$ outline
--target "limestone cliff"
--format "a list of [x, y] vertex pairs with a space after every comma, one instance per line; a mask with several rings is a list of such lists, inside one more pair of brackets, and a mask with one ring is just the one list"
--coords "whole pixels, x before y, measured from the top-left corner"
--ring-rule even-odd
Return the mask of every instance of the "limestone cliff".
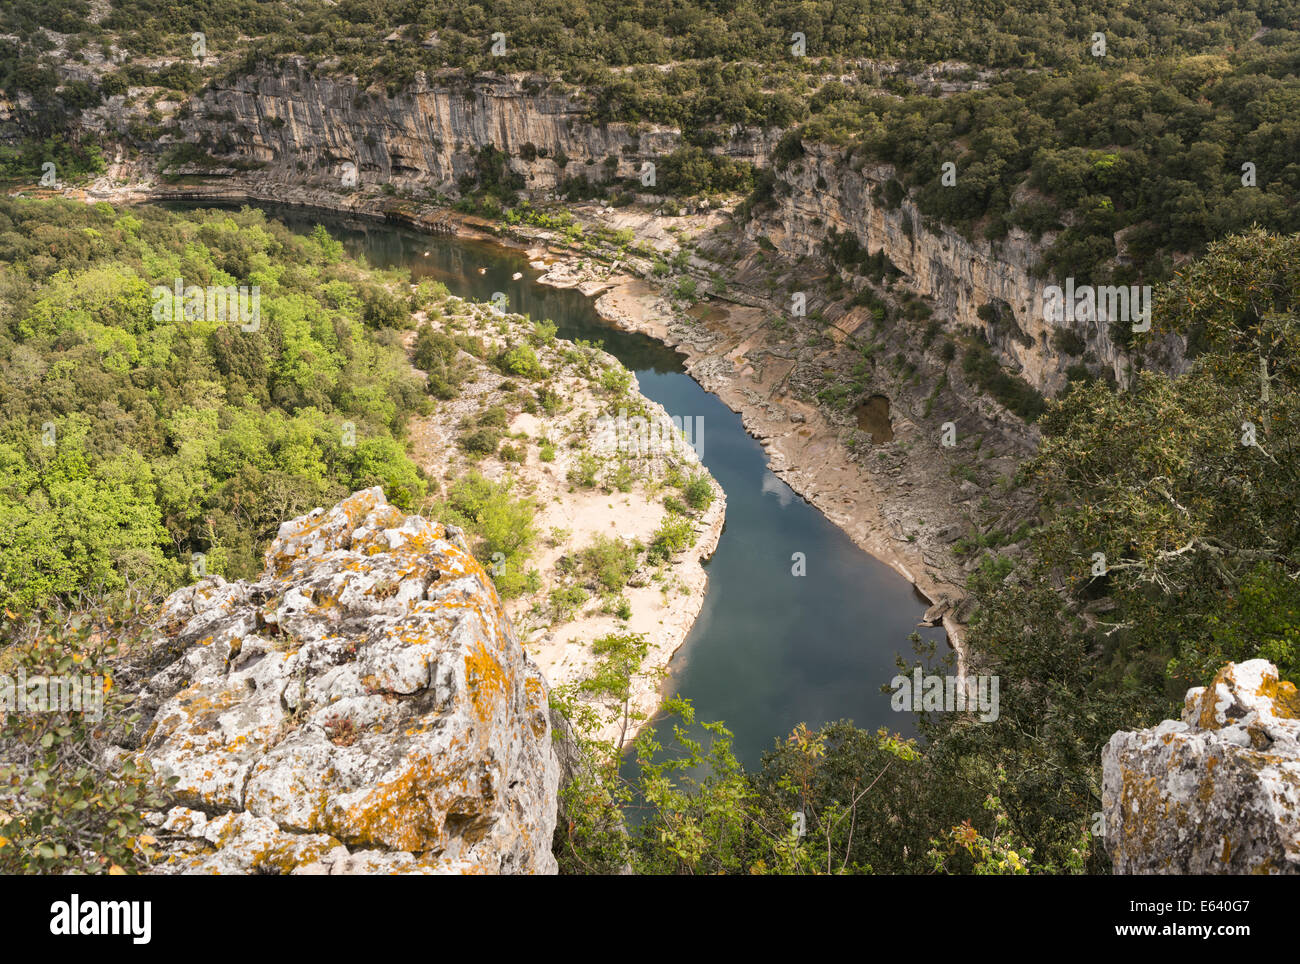
[[1188, 690], [1181, 722], [1168, 720], [1151, 730], [1115, 733], [1103, 751], [1103, 796], [1105, 840], [1116, 874], [1300, 873], [1300, 699], [1293, 684], [1279, 680], [1276, 668], [1265, 659], [1224, 666], [1210, 686]]
[[[566, 178], [581, 174], [595, 182], [638, 176], [644, 162], [657, 162], [683, 144], [680, 130], [646, 123], [592, 123], [590, 91], [538, 76], [508, 75], [467, 79], [453, 71], [418, 76], [412, 85], [391, 95], [330, 74], [329, 67], [291, 58], [283, 67], [217, 81], [178, 113], [180, 138], [244, 168], [178, 168], [171, 173], [235, 175], [262, 196], [274, 195], [276, 185], [346, 191], [387, 185], [410, 198], [457, 195], [461, 178], [475, 173], [476, 155], [486, 145], [500, 150], [529, 193], [544, 199]], [[893, 206], [884, 203], [880, 191], [895, 173], [890, 166], [852, 161], [841, 147], [805, 142], [802, 157], [779, 172], [774, 205], [746, 227], [751, 239], [764, 234], [790, 263], [817, 251], [831, 228], [856, 236], [870, 252], [883, 251], [913, 287], [937, 307], [936, 316], [950, 328], [965, 326], [982, 329], [1002, 362], [1018, 370], [1037, 389], [1051, 394], [1065, 384], [1065, 369], [1083, 357], [1125, 382], [1130, 359], [1111, 337], [1108, 321], [1095, 319], [1053, 324], [1043, 318], [1044, 286], [1066, 280], [1035, 278], [1031, 273], [1051, 235], [1038, 242], [1016, 227], [1001, 241], [972, 240], [923, 214], [907, 196]], [[723, 130], [714, 151], [765, 167], [783, 131], [734, 127]], [[1171, 338], [1150, 352], [1150, 362], [1171, 370], [1183, 365], [1182, 344]], [[1068, 327], [1084, 346], [1076, 356], [1062, 353], [1054, 337], [1056, 324]], [[997, 324], [980, 318], [977, 310], [991, 303], [1007, 316]]]
[[[1098, 363], [1109, 368], [1123, 384], [1129, 359], [1112, 340], [1107, 320], [1078, 320], [1060, 324], [1044, 320], [1044, 287], [1065, 279], [1038, 279], [1031, 274], [1050, 238], [1038, 242], [1016, 227], [1001, 242], [972, 241], [953, 228], [929, 218], [905, 195], [893, 208], [882, 200], [883, 188], [895, 173], [890, 165], [851, 163], [843, 148], [804, 141], [802, 157], [779, 172], [774, 208], [747, 227], [751, 238], [764, 234], [789, 261], [817, 252], [831, 229], [855, 236], [872, 255], [881, 250], [906, 277], [907, 284], [934, 303], [937, 317], [950, 327], [965, 326], [981, 329], [1004, 363], [1014, 366], [1033, 387], [1050, 394], [1065, 385], [1065, 369], [1079, 358], [1062, 354], [1053, 339], [1057, 326], [1070, 329]], [[1151, 357], [1164, 368], [1175, 369], [1182, 365], [1183, 353], [1181, 342], [1171, 338], [1157, 346]], [[1013, 316], [1001, 324], [985, 321], [976, 312], [984, 304], [1009, 308]]]
[[[675, 128], [643, 123], [592, 124], [587, 118], [591, 96], [564, 83], [522, 74], [467, 81], [456, 72], [417, 76], [416, 83], [392, 96], [308, 67], [301, 59], [293, 59], [281, 70], [238, 76], [215, 85], [189, 104], [180, 119], [183, 136], [221, 154], [261, 165], [267, 180], [337, 186], [352, 163], [358, 187], [386, 184], [424, 196], [431, 192], [455, 195], [460, 177], [473, 173], [478, 150], [489, 145], [503, 152], [529, 192], [550, 192], [564, 178], [584, 173], [591, 182], [638, 175], [643, 161], [655, 161], [681, 145], [681, 134]], [[761, 161], [772, 138], [737, 129], [721, 149], [744, 160]]]
[[547, 684], [519, 646], [490, 581], [453, 529], [398, 511], [375, 487], [280, 526], [258, 581], [229, 583], [215, 576], [173, 593], [164, 607], [136, 703], [143, 717], [126, 750], [151, 763], [174, 808], [154, 818], [167, 857], [162, 872], [269, 873], [475, 872], [480, 873], [554, 873], [550, 844], [556, 816], [559, 763], [552, 741]]

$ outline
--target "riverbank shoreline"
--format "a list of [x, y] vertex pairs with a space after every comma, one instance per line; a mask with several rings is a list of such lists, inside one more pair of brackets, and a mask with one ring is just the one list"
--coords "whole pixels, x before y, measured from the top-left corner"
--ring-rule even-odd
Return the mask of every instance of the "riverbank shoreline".
[[[647, 279], [616, 264], [602, 272], [591, 264], [592, 258], [558, 242], [553, 232], [527, 227], [502, 225], [474, 215], [379, 195], [351, 194], [284, 184], [260, 184], [250, 177], [215, 185], [168, 185], [135, 178], [113, 185], [113, 171], [82, 194], [87, 201], [107, 200], [116, 203], [254, 203], [310, 209], [501, 246], [524, 254], [540, 274], [539, 283], [557, 288], [575, 288], [592, 298], [596, 312], [612, 327], [649, 336], [683, 353], [689, 375], [741, 417], [745, 430], [763, 446], [772, 471], [863, 550], [904, 577], [931, 606], [917, 626], [941, 624], [957, 657], [957, 672], [966, 674], [969, 657], [964, 641], [966, 612], [963, 569], [955, 560], [936, 560], [911, 545], [901, 525], [879, 509], [885, 499], [917, 490], [915, 478], [903, 479], [900, 491], [888, 492], [853, 459], [840, 440], [841, 432], [816, 406], [780, 391], [791, 372], [767, 372], [747, 363], [745, 352], [752, 343], [762, 309], [744, 304], [729, 304], [726, 321], [742, 323], [739, 332], [710, 322], [703, 342], [691, 336]], [[948, 499], [942, 481], [919, 472], [921, 483], [935, 485], [931, 507]], [[954, 519], [929, 519], [931, 526], [953, 529]]]
[[[656, 567], [645, 562], [617, 593], [628, 609], [619, 616], [593, 598], [557, 614], [548, 605], [551, 595], [570, 586], [566, 568], [594, 544], [613, 540], [624, 546], [648, 546], [669, 513], [661, 498], [669, 462], [687, 473], [704, 468], [688, 444], [635, 461], [636, 469], [623, 487], [582, 486], [571, 481], [581, 459], [589, 454], [591, 427], [607, 408], [593, 377], [584, 377], [565, 367], [564, 350], [539, 347], [539, 358], [553, 375], [549, 385], [564, 399], [555, 412], [514, 411], [513, 392], [504, 392], [499, 375], [484, 362], [462, 357], [460, 366], [466, 382], [454, 398], [440, 401], [433, 414], [413, 416], [407, 430], [412, 458], [434, 478], [462, 480], [474, 472], [497, 484], [509, 485], [512, 496], [527, 498], [536, 509], [530, 524], [537, 537], [526, 564], [537, 573], [537, 588], [501, 600], [520, 643], [553, 689], [570, 689], [577, 695], [599, 666], [596, 640], [610, 636], [640, 635], [647, 641], [646, 656], [628, 686], [626, 724], [621, 718], [622, 704], [598, 695], [583, 700], [610, 716], [592, 735], [616, 743], [630, 741], [658, 712], [664, 696], [660, 680], [671, 680], [671, 663], [689, 635], [708, 594], [708, 572], [705, 565], [717, 547], [726, 518], [726, 496], [720, 484], [706, 472], [713, 494], [708, 506], [691, 518], [695, 542]], [[513, 313], [498, 313], [451, 294], [433, 317], [425, 311], [415, 313], [416, 328], [404, 338], [409, 353], [423, 325], [445, 332], [447, 319], [455, 321], [454, 331], [496, 342], [525, 339], [532, 325]], [[517, 453], [509, 464], [493, 459], [467, 459], [458, 442], [457, 426], [477, 418], [491, 405], [511, 412], [504, 427]], [[632, 372], [628, 403], [666, 422], [670, 416], [661, 406], [644, 396]], [[604, 364], [620, 364], [610, 353], [598, 353]], [[541, 457], [540, 445], [550, 444], [549, 457]]]

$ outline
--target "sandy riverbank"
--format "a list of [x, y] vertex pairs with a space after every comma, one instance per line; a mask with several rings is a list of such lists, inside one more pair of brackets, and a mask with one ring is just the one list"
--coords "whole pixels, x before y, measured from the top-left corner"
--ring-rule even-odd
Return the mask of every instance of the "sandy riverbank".
[[[239, 183], [212, 189], [135, 183], [107, 188], [102, 180], [88, 200], [148, 201], [166, 199], [248, 201], [304, 206], [428, 227], [436, 221], [439, 230], [469, 240], [485, 240], [524, 251], [542, 271], [541, 284], [575, 288], [596, 299], [595, 309], [610, 325], [651, 336], [684, 352], [690, 375], [740, 415], [746, 429], [764, 445], [773, 471], [863, 549], [906, 577], [933, 606], [931, 613], [942, 622], [965, 673], [964, 626], [954, 614], [965, 596], [961, 568], [951, 559], [930, 559], [910, 542], [903, 523], [881, 511], [882, 504], [907, 496], [917, 483], [911, 478], [892, 488], [857, 463], [839, 440], [840, 431], [816, 406], [793, 397], [784, 387], [795, 364], [751, 363], [746, 353], [762, 342], [763, 309], [715, 301], [700, 321], [708, 336], [704, 343], [685, 333], [657, 283], [559, 244], [544, 230], [516, 231], [517, 237], [500, 236], [489, 221], [425, 205], [412, 205], [395, 219], [387, 199], [275, 184]], [[685, 222], [698, 235], [716, 224], [723, 214], [715, 211], [692, 219], [659, 218], [645, 211], [635, 215], [637, 236], [666, 249]], [[933, 484], [929, 524], [934, 527], [949, 521], [935, 505], [949, 500], [944, 480], [920, 474], [921, 485]]]
[[[507, 379], [481, 359], [462, 353], [457, 363], [465, 379], [455, 398], [440, 402], [433, 414], [413, 418], [408, 425], [412, 457], [437, 481], [444, 495], [471, 472], [509, 486], [512, 499], [528, 498], [536, 509], [531, 524], [537, 535], [525, 566], [536, 571], [537, 587], [502, 602], [525, 650], [554, 689], [578, 688], [598, 671], [601, 659], [593, 644], [607, 635], [644, 635], [648, 653], [631, 681], [625, 721], [619, 701], [593, 694], [583, 698], [603, 716], [594, 734], [615, 742], [632, 739], [660, 705], [670, 662], [688, 636], [706, 597], [708, 578], [704, 563], [715, 551], [725, 518], [726, 496], [712, 478], [713, 501], [692, 519], [695, 543], [657, 566], [640, 554], [637, 569], [614, 596], [627, 603], [622, 615], [608, 610], [588, 577], [574, 578], [574, 561], [600, 539], [613, 539], [625, 546], [650, 546], [669, 512], [664, 496], [682, 496], [668, 481], [674, 470], [683, 478], [704, 471], [695, 452], [685, 442], [645, 456], [629, 457], [600, 444], [593, 427], [612, 404], [645, 410], [652, 416], [668, 417], [662, 407], [641, 396], [634, 375], [624, 398], [611, 400], [600, 384], [600, 373], [618, 361], [596, 350], [591, 368], [573, 362], [567, 342], [537, 346], [538, 357], [549, 373], [544, 386], [561, 400], [553, 411], [530, 410], [520, 404], [520, 377]], [[417, 313], [417, 324], [482, 339], [496, 347], [526, 340], [533, 328], [521, 315], [498, 314], [485, 306], [449, 297], [433, 318]], [[494, 407], [506, 411], [505, 444], [518, 453], [518, 461], [468, 456], [460, 442], [466, 426]], [[574, 483], [571, 475], [585, 457], [600, 460], [598, 485]], [[589, 598], [571, 608], [552, 605], [552, 593], [582, 585]], [[609, 481], [621, 467], [628, 473], [617, 485]]]

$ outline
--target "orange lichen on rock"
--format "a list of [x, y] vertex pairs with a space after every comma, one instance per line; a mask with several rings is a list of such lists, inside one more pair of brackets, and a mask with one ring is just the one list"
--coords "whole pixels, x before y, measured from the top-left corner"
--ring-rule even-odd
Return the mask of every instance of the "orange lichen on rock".
[[[516, 640], [487, 572], [444, 527], [389, 506], [377, 487], [282, 525], [256, 583], [230, 583], [213, 576], [173, 594], [164, 607], [164, 632], [225, 645], [190, 645], [150, 683], [157, 697], [142, 724], [148, 735], [138, 754], [177, 781], [164, 789], [173, 802], [199, 815], [176, 820], [176, 833], [205, 844], [169, 854], [158, 866], [182, 873], [554, 872], [549, 843], [554, 826], [559, 765], [550, 735], [547, 686]], [[208, 823], [202, 812], [227, 814]]]
[[484, 643], [480, 641], [477, 646], [464, 656], [466, 681], [470, 689], [475, 708], [480, 719], [486, 722], [493, 715], [498, 699], [503, 698], [507, 685], [507, 677], [499, 662], [489, 653]]
[[349, 806], [338, 815], [326, 814], [327, 826], [347, 843], [362, 845], [379, 845], [398, 850], [420, 852], [441, 849], [443, 841], [443, 816], [433, 804], [449, 777], [430, 755], [420, 755], [404, 761], [400, 774], [370, 791], [360, 802]]
[[1280, 680], [1276, 676], [1265, 678], [1261, 691], [1261, 695], [1273, 703], [1273, 712], [1278, 718], [1295, 720], [1300, 718], [1300, 692], [1292, 682]]

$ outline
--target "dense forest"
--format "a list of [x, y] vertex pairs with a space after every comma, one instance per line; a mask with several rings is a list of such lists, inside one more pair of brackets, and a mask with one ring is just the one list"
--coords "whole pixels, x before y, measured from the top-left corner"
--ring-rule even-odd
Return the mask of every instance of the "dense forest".
[[442, 0], [343, 0], [337, 4], [311, 0], [210, 0], [183, 6], [152, 0], [120, 0], [94, 30], [89, 28], [90, 0], [52, 0], [46, 4], [12, 4], [2, 23], [7, 32], [30, 36], [38, 26], [66, 33], [110, 31], [128, 39], [134, 55], [168, 54], [170, 44], [198, 29], [207, 33], [213, 53], [248, 36], [266, 37], [268, 49], [316, 57], [341, 56], [371, 62], [379, 44], [398, 44], [389, 61], [395, 67], [405, 55], [399, 43], [417, 46], [436, 33], [437, 43], [421, 55], [422, 65], [480, 69], [490, 64], [491, 33], [502, 32], [509, 38], [505, 59], [511, 70], [563, 70], [579, 65], [621, 66], [707, 59], [768, 61], [786, 57], [794, 32], [803, 34], [809, 57], [901, 58], [927, 62], [955, 59], [997, 67], [1057, 67], [1083, 62], [1094, 31], [1107, 31], [1113, 53], [1126, 58], [1200, 52], [1249, 39], [1259, 28], [1295, 25], [1295, 2], [1256, 0], [1243, 4], [1205, 0], [1166, 0], [1144, 6], [1140, 12], [1120, 0], [1051, 1], [1024, 7], [1008, 2], [850, 2], [673, 0], [667, 3], [527, 3], [459, 4]]
[[[203, 553], [206, 570], [235, 578], [260, 572], [260, 552], [281, 521], [362, 487], [381, 483], [396, 504], [410, 506], [426, 489], [401, 440], [404, 418], [429, 403], [406, 361], [397, 330], [409, 324], [408, 294], [342, 260], [341, 245], [322, 232], [311, 238], [296, 237], [256, 212], [177, 215], [149, 207], [126, 213], [104, 205], [7, 200], [0, 203], [0, 373], [0, 605], [26, 609], [83, 593], [95, 597], [134, 587], [146, 598], [189, 580], [192, 554]], [[170, 288], [177, 277], [189, 284], [255, 286], [260, 296], [260, 327], [249, 332], [224, 319], [156, 317], [154, 286]]]

